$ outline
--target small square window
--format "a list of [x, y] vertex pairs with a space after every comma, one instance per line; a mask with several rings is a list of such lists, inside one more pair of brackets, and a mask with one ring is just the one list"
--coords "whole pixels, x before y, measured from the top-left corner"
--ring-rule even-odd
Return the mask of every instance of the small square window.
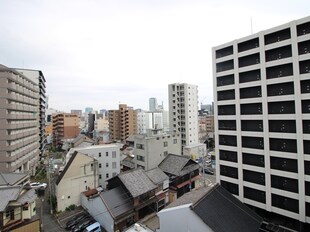
[[68, 199], [70, 199], [70, 196], [68, 196]]
[[99, 179], [102, 179], [102, 175], [100, 173], [99, 175]]
[[108, 152], [106, 152], [106, 157], [108, 157]]
[[116, 158], [116, 151], [112, 151], [112, 158]]
[[106, 167], [109, 167], [109, 163], [106, 163]]
[[109, 178], [109, 173], [107, 173], [106, 176], [106, 178]]
[[101, 157], [101, 152], [99, 152], [99, 157]]
[[99, 168], [103, 167], [102, 166], [100, 162], [99, 164]]

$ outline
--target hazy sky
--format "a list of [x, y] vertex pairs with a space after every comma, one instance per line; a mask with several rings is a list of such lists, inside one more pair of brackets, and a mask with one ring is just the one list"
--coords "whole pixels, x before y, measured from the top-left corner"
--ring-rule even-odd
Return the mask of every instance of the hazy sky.
[[43, 70], [46, 79], [47, 93], [49, 97], [49, 107], [68, 112], [72, 109], [84, 109], [88, 106], [97, 109], [117, 109], [119, 103], [125, 103], [136, 108], [148, 109], [148, 99], [155, 96], [159, 102], [164, 101], [164, 107], [168, 110], [168, 84], [179, 82], [199, 85], [199, 102], [209, 103], [213, 100], [212, 81], [212, 65], [211, 48], [251, 34], [251, 19], [254, 33], [310, 15], [310, 0], [269, 0], [241, 1], [223, 0], [219, 1], [179, 0], [55, 0], [0, 0], [0, 63], [9, 67]]

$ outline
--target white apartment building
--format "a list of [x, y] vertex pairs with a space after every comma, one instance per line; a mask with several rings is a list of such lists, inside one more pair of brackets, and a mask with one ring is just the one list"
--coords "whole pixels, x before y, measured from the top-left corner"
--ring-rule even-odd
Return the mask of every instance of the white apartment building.
[[169, 98], [169, 121], [170, 131], [176, 132], [181, 134], [182, 147], [188, 145], [195, 144], [199, 142], [198, 137], [198, 86], [185, 83], [175, 83], [168, 86]]
[[168, 131], [168, 126], [166, 122], [167, 120], [167, 118], [165, 118], [167, 115], [166, 111], [163, 110], [151, 111], [136, 110], [137, 114], [137, 134], [146, 134], [148, 129], [163, 129], [164, 131]]
[[97, 145], [81, 148], [71, 148], [68, 153], [66, 157], [66, 161], [68, 161], [73, 153], [76, 151], [87, 155], [91, 157], [96, 159], [98, 162], [98, 166], [99, 184], [102, 188], [106, 188], [106, 180], [107, 180], [119, 174], [120, 172], [120, 146], [117, 144], [109, 144], [105, 145]]
[[215, 136], [217, 179], [219, 183], [243, 202], [260, 209], [290, 218], [294, 228], [298, 229], [309, 226], [310, 220], [310, 52], [310, 17], [307, 17], [218, 46], [213, 48], [213, 65], [215, 112]]
[[181, 137], [179, 133], [174, 133], [170, 134], [162, 133], [160, 129], [155, 129], [153, 130], [148, 130], [148, 134], [138, 135], [133, 135], [134, 141], [134, 148], [133, 153], [135, 156], [132, 162], [134, 162], [136, 168], [140, 167], [145, 170], [149, 170], [157, 167], [165, 157], [169, 154], [181, 155]]

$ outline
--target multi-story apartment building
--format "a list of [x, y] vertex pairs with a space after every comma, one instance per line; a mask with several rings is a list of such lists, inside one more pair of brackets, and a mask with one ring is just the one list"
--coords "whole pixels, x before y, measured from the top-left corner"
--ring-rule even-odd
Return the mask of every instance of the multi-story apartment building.
[[109, 113], [109, 127], [111, 138], [111, 140], [125, 140], [127, 139], [129, 135], [135, 134], [137, 131], [137, 114], [135, 110], [131, 107], [129, 107], [125, 104], [120, 104], [118, 110], [110, 110]]
[[46, 122], [45, 120], [46, 116], [47, 100], [46, 93], [45, 89], [46, 89], [45, 83], [46, 81], [42, 71], [37, 70], [23, 69], [16, 69], [16, 70], [30, 79], [31, 79], [37, 83], [39, 87], [39, 120], [40, 126], [39, 124], [40, 148], [40, 156], [43, 155], [47, 141], [45, 133], [45, 128]]
[[63, 143], [61, 142], [66, 139], [71, 139], [77, 137], [80, 133], [80, 127], [79, 129], [80, 120], [79, 116], [77, 114], [65, 113], [56, 113], [58, 114], [53, 114], [53, 146], [57, 146]]
[[169, 98], [169, 121], [170, 131], [181, 133], [182, 147], [188, 145], [199, 143], [198, 138], [198, 86], [185, 83], [176, 83], [174, 84], [170, 84], [168, 88]]
[[283, 216], [287, 217], [284, 221], [288, 222], [290, 219], [291, 226], [301, 232], [304, 225], [309, 227], [310, 219], [310, 80], [310, 17], [307, 17], [218, 46], [213, 49], [213, 63], [215, 114], [215, 130], [217, 181], [243, 202], [256, 208], [269, 212], [269, 215]]
[[181, 140], [180, 133], [171, 133], [173, 134], [162, 133], [162, 129], [155, 129], [151, 130], [149, 129], [147, 134], [139, 135], [134, 135], [133, 139], [134, 141], [134, 148], [133, 152], [135, 156], [132, 161], [135, 165], [136, 168], [140, 167], [145, 170], [149, 170], [157, 167], [161, 162], [169, 153], [179, 155], [181, 154]]
[[40, 150], [40, 140], [41, 126], [40, 121], [41, 117], [40, 88], [38, 79], [34, 79], [19, 72], [13, 69], [0, 65], [0, 132], [0, 171], [7, 172], [27, 172], [33, 175], [39, 158]]
[[120, 145], [116, 144], [107, 144], [105, 145], [98, 145], [90, 146], [79, 148], [71, 148], [66, 157], [67, 162], [68, 162], [72, 154], [76, 151], [77, 151], [95, 159], [98, 163], [98, 168], [99, 186], [106, 188], [107, 180], [119, 174], [120, 172]]

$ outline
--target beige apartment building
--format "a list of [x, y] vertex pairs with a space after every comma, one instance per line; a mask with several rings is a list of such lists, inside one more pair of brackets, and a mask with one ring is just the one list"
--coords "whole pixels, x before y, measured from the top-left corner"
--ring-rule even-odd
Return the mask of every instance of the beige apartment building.
[[0, 65], [0, 171], [5, 172], [29, 172], [29, 174], [34, 174], [35, 167], [39, 159], [40, 137], [40, 100], [40, 88], [38, 82], [15, 70], [2, 65]]
[[129, 136], [130, 135], [136, 134], [137, 130], [137, 114], [135, 110], [131, 107], [129, 107], [125, 104], [120, 104], [118, 110], [110, 110], [109, 113], [109, 128], [111, 136], [111, 140], [126, 140]]
[[78, 115], [77, 114], [65, 113], [56, 113], [58, 114], [53, 114], [53, 145], [55, 146], [61, 144], [63, 139], [71, 139], [77, 137], [80, 133], [80, 129], [79, 127], [80, 123], [80, 119]]

